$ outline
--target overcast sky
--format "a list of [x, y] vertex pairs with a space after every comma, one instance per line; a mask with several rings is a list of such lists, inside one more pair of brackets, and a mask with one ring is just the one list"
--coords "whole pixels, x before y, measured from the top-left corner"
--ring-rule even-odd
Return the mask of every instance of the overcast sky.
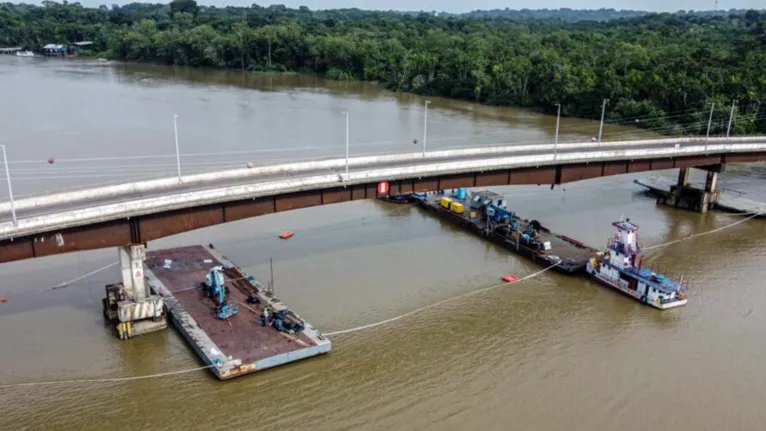
[[[271, 4], [281, 4], [294, 8], [304, 5], [312, 9], [324, 9], [351, 8], [383, 10], [409, 10], [443, 11], [457, 13], [480, 9], [524, 9], [555, 9], [565, 7], [576, 9], [593, 9], [606, 8], [674, 12], [678, 10], [710, 10], [714, 8], [714, 0], [643, 0], [639, 1], [619, 0], [537, 0], [533, 2], [518, 0], [326, 0], [255, 0], [198, 0], [199, 4], [220, 6], [225, 5], [245, 6], [254, 3], [264, 6]], [[766, 9], [766, 0], [719, 0], [718, 9]], [[90, 6], [132, 3], [132, 0], [79, 0], [82, 5]], [[170, 0], [156, 0], [149, 3], [166, 3]], [[40, 3], [40, 1], [25, 0], [30, 3]], [[21, 0], [9, 0], [16, 3]]]

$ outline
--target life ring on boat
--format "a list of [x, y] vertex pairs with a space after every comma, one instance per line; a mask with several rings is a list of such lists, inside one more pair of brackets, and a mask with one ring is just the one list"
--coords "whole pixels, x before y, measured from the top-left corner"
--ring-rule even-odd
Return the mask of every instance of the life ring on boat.
[[641, 300], [642, 303], [646, 304], [647, 302], [647, 297], [646, 295], [642, 295], [640, 300]]

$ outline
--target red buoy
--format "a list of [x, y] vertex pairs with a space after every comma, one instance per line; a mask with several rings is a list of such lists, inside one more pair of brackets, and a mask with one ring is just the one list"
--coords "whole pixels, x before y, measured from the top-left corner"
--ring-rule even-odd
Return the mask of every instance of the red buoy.
[[388, 182], [383, 181], [378, 184], [377, 189], [377, 193], [380, 195], [387, 195], [389, 190], [389, 186]]
[[295, 234], [291, 231], [286, 231], [282, 233], [278, 236], [282, 239], [288, 239], [290, 238]]
[[55, 162], [55, 158], [51, 157], [49, 159], [48, 157], [48, 162], [49, 164], [53, 164]]
[[502, 277], [502, 280], [509, 283], [512, 283], [519, 280], [519, 278], [517, 275], [513, 274], [509, 274]]
[[7, 303], [8, 299], [9, 298], [2, 296], [4, 297], [0, 297], [0, 303]]

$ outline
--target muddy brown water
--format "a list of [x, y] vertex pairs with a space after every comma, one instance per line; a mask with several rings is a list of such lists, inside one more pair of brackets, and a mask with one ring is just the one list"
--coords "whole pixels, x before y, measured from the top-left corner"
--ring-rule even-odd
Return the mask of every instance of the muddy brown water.
[[[690, 281], [690, 304], [677, 310], [656, 311], [587, 280], [549, 272], [528, 281], [466, 297], [374, 329], [335, 336], [332, 354], [223, 383], [203, 371], [157, 379], [31, 387], [0, 387], [0, 429], [263, 429], [394, 429], [761, 430], [766, 421], [763, 361], [766, 355], [765, 223], [754, 219], [727, 230], [647, 252], [648, 263]], [[409, 151], [422, 139], [422, 98], [390, 93], [372, 84], [326, 82], [314, 77], [262, 75], [53, 60], [20, 59], [0, 56], [0, 137], [8, 147], [15, 192], [26, 194], [174, 172], [172, 115], [177, 112], [184, 162], [198, 171], [243, 163], [256, 157], [272, 160], [343, 154], [343, 110], [352, 112], [352, 143], [359, 153]], [[320, 330], [331, 332], [383, 320], [441, 300], [496, 284], [504, 273], [527, 275], [540, 268], [413, 208], [374, 202], [354, 202], [270, 215], [191, 232], [148, 244], [151, 249], [210, 242], [261, 280], [268, 281], [269, 257], [274, 259], [276, 294]], [[0, 307], [0, 383], [137, 376], [201, 366], [173, 329], [120, 342], [103, 321], [100, 302], [105, 285], [119, 278], [115, 266], [55, 291], [37, 292], [116, 261], [116, 250], [100, 250], [0, 265], [0, 295], [10, 299]], [[696, 214], [663, 207], [639, 193], [630, 175], [579, 182], [554, 189], [532, 186], [496, 188], [521, 215], [600, 248], [613, 232], [609, 223], [624, 214], [639, 224], [646, 246], [731, 224], [737, 217], [720, 213]], [[429, 105], [429, 147], [550, 140], [555, 119], [524, 111], [436, 99]], [[762, 167], [735, 168], [721, 183], [764, 200]], [[597, 131], [598, 123], [565, 119], [561, 135], [585, 140]], [[297, 232], [289, 241], [278, 240], [277, 235], [287, 229]], [[607, 127], [614, 135], [645, 132]], [[192, 154], [230, 152], [216, 157]]]

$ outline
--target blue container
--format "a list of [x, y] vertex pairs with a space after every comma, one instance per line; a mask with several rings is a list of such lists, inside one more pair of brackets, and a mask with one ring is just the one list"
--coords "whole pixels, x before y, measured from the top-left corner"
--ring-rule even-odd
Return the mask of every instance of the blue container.
[[457, 199], [464, 200], [466, 199], [466, 188], [459, 188], [457, 189], [457, 193], [456, 195]]

